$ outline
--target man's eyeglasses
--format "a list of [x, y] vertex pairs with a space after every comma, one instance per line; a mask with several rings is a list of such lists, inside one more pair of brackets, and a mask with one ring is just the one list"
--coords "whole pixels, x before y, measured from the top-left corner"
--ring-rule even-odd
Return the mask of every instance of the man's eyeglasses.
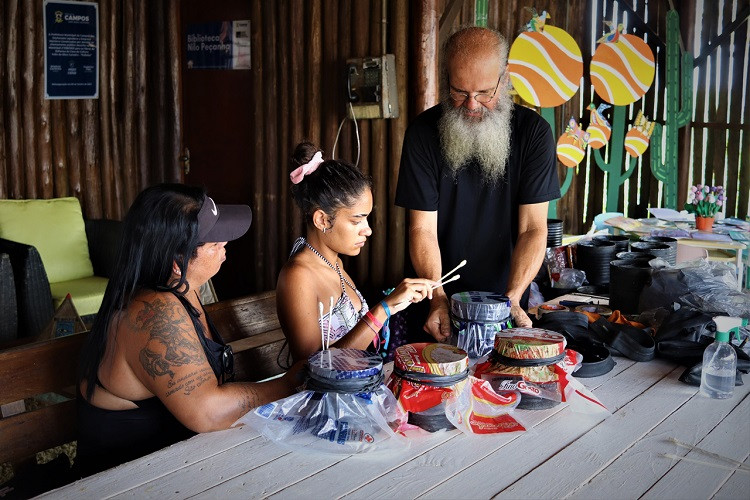
[[498, 79], [496, 86], [494, 90], [490, 95], [490, 93], [482, 92], [474, 94], [473, 96], [467, 92], [463, 92], [451, 89], [449, 92], [451, 99], [456, 102], [462, 103], [471, 97], [473, 97], [476, 102], [484, 104], [489, 102], [493, 99], [496, 94], [498, 87], [504, 73], [501, 73]]

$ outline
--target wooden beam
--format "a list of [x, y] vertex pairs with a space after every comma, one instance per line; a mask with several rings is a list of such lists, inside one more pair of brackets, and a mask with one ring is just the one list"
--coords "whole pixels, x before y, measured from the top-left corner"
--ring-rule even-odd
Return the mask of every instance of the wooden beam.
[[450, 0], [444, 10], [439, 22], [439, 26], [438, 47], [441, 47], [449, 35], [453, 24], [460, 11], [464, 3], [464, 0]]
[[723, 28], [721, 34], [715, 37], [707, 43], [701, 50], [699, 56], [694, 59], [694, 67], [698, 67], [702, 65], [710, 54], [718, 47], [729, 41], [730, 35], [740, 27], [750, 16], [750, 4], [748, 4], [737, 16], [735, 20]]

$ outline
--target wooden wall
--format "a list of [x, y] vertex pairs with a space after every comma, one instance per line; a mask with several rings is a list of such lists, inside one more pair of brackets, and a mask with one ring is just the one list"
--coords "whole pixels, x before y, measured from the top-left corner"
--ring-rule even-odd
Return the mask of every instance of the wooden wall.
[[[253, 97], [258, 104], [254, 119], [252, 151], [254, 228], [253, 250], [247, 257], [253, 261], [252, 292], [275, 288], [276, 277], [294, 239], [303, 233], [302, 222], [289, 194], [288, 163], [294, 145], [304, 139], [316, 142], [330, 157], [339, 124], [345, 115], [344, 72], [346, 58], [394, 53], [396, 57], [400, 110], [397, 120], [360, 120], [358, 142], [352, 121], [344, 121], [335, 155], [355, 162], [359, 148], [360, 167], [374, 178], [373, 236], [361, 255], [346, 265], [359, 285], [369, 290], [391, 286], [401, 278], [404, 259], [405, 215], [393, 204], [403, 133], [415, 111], [434, 104], [434, 83], [416, 85], [427, 59], [414, 56], [436, 48], [437, 38], [420, 38], [420, 30], [437, 25], [451, 0], [252, 0]], [[44, 101], [41, 0], [3, 0], [0, 4], [0, 198], [44, 198], [72, 195], [81, 199], [86, 217], [121, 218], [137, 192], [148, 184], [182, 179], [178, 162], [180, 147], [179, 1], [100, 0], [100, 99], [94, 100]], [[696, 102], [706, 114], [682, 139], [688, 141], [680, 171], [680, 200], [684, 201], [688, 182], [711, 181], [729, 186], [740, 216], [746, 214], [750, 169], [748, 159], [747, 97], [743, 111], [735, 96], [728, 100], [728, 88], [706, 78], [710, 71], [729, 74], [724, 59], [712, 57], [696, 72], [699, 92]], [[613, 0], [536, 0], [533, 7], [550, 12], [549, 23], [567, 30], [582, 48], [585, 80], [580, 92], [555, 112], [558, 135], [571, 115], [589, 121], [582, 111], [592, 99], [587, 73], [592, 53], [591, 38], [603, 35], [602, 19], [612, 19]], [[594, 216], [603, 211], [604, 173], [587, 159], [579, 167], [569, 192], [560, 202], [558, 211], [568, 233], [586, 232]], [[648, 206], [659, 206], [659, 184], [650, 172], [648, 151], [620, 197], [630, 217], [645, 217]], [[489, 1], [488, 25], [505, 33], [511, 42], [529, 19], [526, 0]], [[617, 9], [646, 20], [651, 35], [664, 40], [667, 0], [622, 0]], [[707, 31], [717, 34], [748, 1], [717, 0], [725, 19], [720, 23], [713, 9], [701, 17]], [[691, 20], [695, 20], [695, 0], [674, 1], [683, 16], [683, 39], [692, 46]], [[454, 26], [474, 23], [474, 0], [463, 0]], [[661, 89], [634, 105], [630, 115], [664, 101]], [[740, 53], [747, 48], [746, 25], [729, 42]], [[731, 75], [733, 93], [744, 83], [737, 68]], [[640, 23], [628, 23], [628, 32], [645, 33]], [[588, 23], [586, 14], [596, 6], [599, 19]], [[663, 74], [663, 49], [657, 70]], [[706, 136], [709, 144], [689, 139]], [[559, 166], [560, 179], [564, 179], [565, 167]], [[418, 88], [431, 92], [420, 96]]]
[[0, 90], [2, 109], [0, 113], [0, 198], [45, 198], [75, 196], [80, 199], [85, 217], [121, 219], [136, 194], [144, 187], [162, 181], [181, 181], [176, 159], [180, 147], [178, 27], [175, 14], [178, 0], [151, 2], [147, 0], [99, 0], [100, 46], [99, 99], [71, 100], [44, 100], [43, 3], [37, 0], [3, 0], [0, 5]]

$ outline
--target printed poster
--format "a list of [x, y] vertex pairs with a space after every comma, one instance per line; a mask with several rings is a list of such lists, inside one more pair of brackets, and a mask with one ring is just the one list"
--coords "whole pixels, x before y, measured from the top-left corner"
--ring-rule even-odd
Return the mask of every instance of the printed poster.
[[92, 2], [56, 1], [44, 0], [45, 81], [45, 98], [50, 99], [81, 99], [98, 98], [99, 73], [98, 58], [98, 4]]

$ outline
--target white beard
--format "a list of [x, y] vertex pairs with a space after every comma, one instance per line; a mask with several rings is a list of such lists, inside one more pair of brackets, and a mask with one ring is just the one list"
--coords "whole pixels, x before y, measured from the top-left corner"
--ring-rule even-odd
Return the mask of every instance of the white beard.
[[510, 151], [511, 128], [510, 124], [513, 108], [512, 101], [509, 95], [501, 95], [493, 111], [481, 105], [482, 115], [480, 119], [464, 117], [465, 108], [462, 106], [454, 108], [449, 99], [442, 103], [443, 114], [438, 124], [441, 145], [445, 159], [454, 177], [474, 159], [479, 163], [482, 173], [483, 181], [491, 185], [497, 184], [504, 176]]

